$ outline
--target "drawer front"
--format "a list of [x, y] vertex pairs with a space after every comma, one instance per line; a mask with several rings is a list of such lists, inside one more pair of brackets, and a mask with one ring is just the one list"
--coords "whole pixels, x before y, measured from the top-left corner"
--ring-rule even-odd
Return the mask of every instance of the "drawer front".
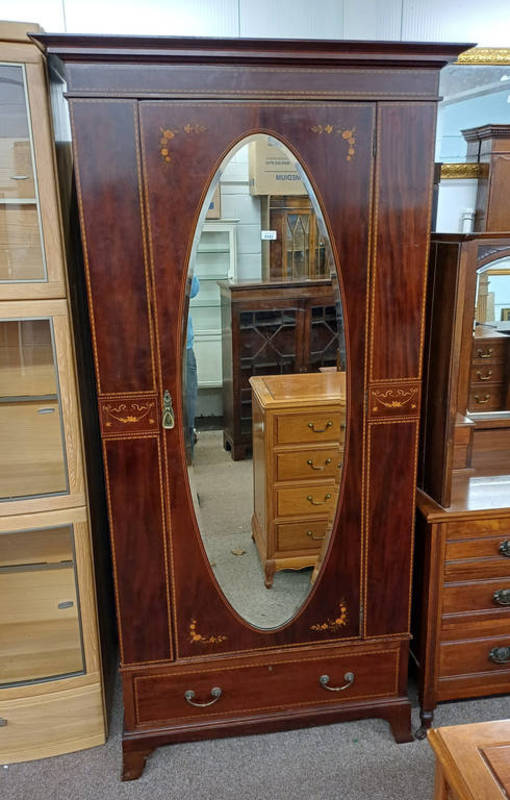
[[318, 450], [312, 448], [291, 452], [276, 454], [277, 466], [276, 472], [278, 481], [329, 477], [338, 479], [344, 452], [338, 447], [330, 447]]
[[101, 688], [98, 683], [88, 686], [57, 692], [5, 701], [0, 699], [0, 717], [5, 721], [0, 728], [0, 763], [9, 763], [42, 758], [103, 744], [105, 740]]
[[281, 415], [277, 416], [276, 421], [277, 440], [279, 444], [287, 444], [296, 443], [313, 444], [332, 441], [343, 442], [345, 430], [345, 414], [338, 409], [316, 412], [312, 409], [305, 414]]
[[447, 542], [444, 574], [445, 580], [462, 580], [503, 577], [510, 576], [510, 538], [499, 535], [484, 538], [453, 541]]
[[504, 400], [504, 391], [505, 387], [503, 383], [498, 384], [479, 384], [471, 386], [469, 395], [468, 408], [473, 411], [496, 410], [502, 408]]
[[303, 550], [320, 552], [322, 543], [326, 537], [326, 533], [330, 526], [330, 522], [327, 518], [323, 520], [313, 520], [307, 523], [281, 524], [276, 526], [276, 532], [277, 550], [282, 552]]
[[[396, 696], [398, 681], [398, 650], [381, 650], [361, 654], [336, 656], [323, 656], [308, 660], [297, 657], [293, 660], [280, 658], [258, 665], [211, 669], [192, 672], [176, 671], [172, 674], [134, 678], [134, 684], [137, 725], [147, 725], [166, 720], [179, 721], [185, 718], [200, 720], [234, 715], [281, 711], [295, 707], [340, 704], [371, 697]], [[342, 691], [329, 691], [321, 686], [319, 680], [322, 675], [329, 675], [329, 685], [333, 687], [346, 686]], [[206, 703], [215, 700], [213, 704], [203, 707], [194, 707], [185, 698], [185, 692], [194, 692], [193, 702]], [[215, 688], [221, 689], [221, 695], [215, 699], [210, 691]], [[347, 676], [353, 674], [353, 682]]]
[[510, 579], [506, 579], [463, 583], [445, 586], [443, 596], [443, 614], [453, 614], [465, 612], [499, 611], [510, 615]]
[[332, 515], [336, 509], [337, 495], [337, 484], [319, 484], [315, 483], [294, 488], [284, 488], [276, 491], [277, 499], [276, 508], [279, 517], [292, 516], [310, 516], [324, 513]]
[[503, 340], [493, 341], [486, 341], [477, 340], [473, 341], [472, 362], [473, 367], [485, 367], [490, 366], [496, 363], [504, 362], [507, 342]]
[[470, 383], [481, 387], [485, 384], [491, 384], [504, 382], [505, 365], [502, 361], [501, 363], [495, 363], [472, 366], [471, 372]]
[[[441, 677], [446, 677], [460, 675], [468, 675], [476, 673], [503, 673], [507, 679], [510, 674], [510, 635], [501, 635], [488, 638], [449, 642], [443, 642], [440, 646], [440, 652], [439, 673]], [[499, 653], [504, 662], [496, 663], [493, 658]]]
[[502, 539], [508, 538], [510, 541], [510, 516], [506, 516], [475, 520], [467, 519], [447, 523], [447, 540], [450, 542], [455, 539], [460, 539], [485, 537], [501, 535]]

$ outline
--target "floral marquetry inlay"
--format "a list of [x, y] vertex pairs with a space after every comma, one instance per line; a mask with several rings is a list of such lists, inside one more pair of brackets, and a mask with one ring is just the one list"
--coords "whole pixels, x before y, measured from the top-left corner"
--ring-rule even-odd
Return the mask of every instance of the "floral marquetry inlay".
[[130, 397], [121, 396], [113, 398], [100, 400], [101, 418], [101, 427], [104, 436], [121, 433], [127, 433], [152, 431], [157, 429], [159, 416], [155, 397], [140, 396]]
[[180, 128], [173, 129], [167, 128], [161, 128], [160, 131], [161, 136], [160, 141], [160, 154], [164, 162], [169, 163], [172, 161], [171, 145], [173, 139], [182, 132], [187, 135], [198, 134], [204, 132], [208, 129], [204, 126], [197, 123], [187, 123]]
[[420, 388], [418, 383], [413, 384], [389, 384], [369, 388], [369, 412], [371, 417], [375, 416], [379, 417], [398, 416], [411, 416], [416, 417], [419, 413]]
[[315, 624], [309, 627], [312, 631], [323, 632], [321, 631], [335, 632], [346, 625], [348, 617], [346, 602], [343, 600], [338, 603], [338, 610], [336, 618], [327, 619], [325, 622]]
[[347, 129], [340, 128], [329, 123], [324, 125], [320, 124], [317, 124], [311, 127], [311, 131], [319, 135], [336, 135], [341, 136], [342, 139], [345, 140], [348, 147], [346, 159], [350, 161], [354, 158], [355, 152], [356, 139], [355, 134], [356, 128], [354, 127]]
[[226, 635], [218, 634], [220, 635], [211, 635], [207, 636], [199, 633], [197, 630], [197, 622], [195, 618], [190, 622], [189, 631], [190, 643], [212, 644], [216, 644], [220, 643], [224, 641], [228, 638]]

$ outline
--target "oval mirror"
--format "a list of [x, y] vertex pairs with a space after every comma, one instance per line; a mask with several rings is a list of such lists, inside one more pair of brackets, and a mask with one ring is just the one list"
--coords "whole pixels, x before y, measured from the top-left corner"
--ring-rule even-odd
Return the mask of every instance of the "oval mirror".
[[510, 389], [507, 374], [507, 342], [510, 335], [510, 257], [495, 259], [477, 271], [477, 277], [473, 337], [473, 362], [467, 410], [471, 413], [499, 413], [510, 410]]
[[197, 227], [189, 263], [183, 361], [183, 402], [187, 467], [192, 497], [204, 547], [221, 590], [239, 615], [256, 627], [270, 629], [280, 626], [294, 616], [310, 592], [327, 550], [338, 499], [343, 460], [346, 415], [345, 350], [343, 314], [337, 273], [322, 213], [305, 172], [290, 150], [272, 136], [257, 134], [243, 140], [231, 150], [212, 181]]

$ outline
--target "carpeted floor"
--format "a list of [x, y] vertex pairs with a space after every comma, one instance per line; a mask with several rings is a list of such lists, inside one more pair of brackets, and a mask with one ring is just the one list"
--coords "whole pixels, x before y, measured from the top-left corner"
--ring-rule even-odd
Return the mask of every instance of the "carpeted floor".
[[[217, 740], [175, 745], [156, 750], [147, 763], [144, 774], [137, 782], [120, 783], [121, 753], [121, 703], [118, 695], [110, 738], [105, 746], [55, 758], [0, 768], [0, 799], [10, 800], [287, 800], [431, 800], [433, 793], [433, 755], [426, 740], [400, 745], [394, 743], [387, 724], [380, 720], [367, 720], [266, 735]], [[443, 704], [438, 707], [436, 719], [438, 725], [456, 724], [510, 717], [510, 702], [508, 697]], [[415, 727], [419, 724], [417, 707], [413, 712]]]

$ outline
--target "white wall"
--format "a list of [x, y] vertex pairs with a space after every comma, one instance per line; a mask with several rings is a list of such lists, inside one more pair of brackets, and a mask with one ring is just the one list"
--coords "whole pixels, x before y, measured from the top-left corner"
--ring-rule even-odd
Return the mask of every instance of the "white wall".
[[250, 194], [249, 187], [248, 144], [237, 151], [225, 167], [220, 181], [221, 195], [221, 215], [224, 220], [237, 219], [236, 230], [237, 256], [237, 280], [256, 280], [261, 278], [261, 232], [260, 199]]
[[162, 35], [258, 36], [284, 38], [379, 39], [473, 42], [486, 46], [503, 47], [510, 45], [510, 13], [508, 0], [357, 0], [218, 0], [15, 0], [0, 0], [0, 19], [38, 21], [48, 32], [157, 34]]
[[477, 180], [473, 179], [452, 180], [448, 179], [440, 182], [439, 188], [436, 227], [436, 232], [463, 232], [462, 213], [466, 211], [474, 212], [476, 208]]

